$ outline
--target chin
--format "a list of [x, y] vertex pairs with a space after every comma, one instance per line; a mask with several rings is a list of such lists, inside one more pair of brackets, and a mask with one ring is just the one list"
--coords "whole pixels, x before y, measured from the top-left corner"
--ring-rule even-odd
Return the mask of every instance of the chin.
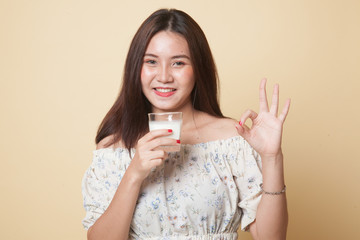
[[174, 109], [169, 109], [171, 108], [168, 109], [164, 108], [166, 109], [162, 108], [154, 108], [153, 111], [156, 112], [154, 111], [161, 112], [180, 112], [178, 110]]
[[153, 111], [166, 112], [179, 112], [179, 108], [174, 107], [158, 106], [154, 106], [153, 104]]
[[153, 111], [168, 112], [182, 112], [183, 109], [186, 105], [186, 103], [175, 101], [172, 104], [168, 102], [164, 103], [165, 102], [156, 102], [159, 104], [154, 104], [152, 103], [151, 102]]

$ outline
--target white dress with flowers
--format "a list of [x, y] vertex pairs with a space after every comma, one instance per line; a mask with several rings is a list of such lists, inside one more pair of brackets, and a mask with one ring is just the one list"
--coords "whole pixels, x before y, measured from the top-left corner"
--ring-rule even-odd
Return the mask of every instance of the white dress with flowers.
[[[151, 240], [180, 239], [237, 239], [237, 230], [241, 222], [241, 230], [246, 230], [250, 223], [254, 221], [258, 204], [261, 198], [261, 190], [259, 186], [262, 181], [260, 157], [241, 136], [231, 138], [192, 145], [182, 145], [180, 153], [170, 153], [163, 166], [157, 167], [148, 177], [143, 184], [138, 199], [132, 221], [129, 235], [129, 239], [147, 239]], [[123, 148], [95, 150], [92, 164], [86, 172], [83, 179], [82, 186], [86, 216], [83, 220], [84, 229], [89, 229], [104, 212], [110, 203], [125, 172], [131, 161], [128, 151]]]

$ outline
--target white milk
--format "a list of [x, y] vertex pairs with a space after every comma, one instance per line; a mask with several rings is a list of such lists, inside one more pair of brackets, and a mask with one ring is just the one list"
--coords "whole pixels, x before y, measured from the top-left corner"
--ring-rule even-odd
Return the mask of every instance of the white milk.
[[172, 121], [149, 121], [149, 127], [150, 131], [154, 130], [163, 129], [172, 129], [172, 135], [166, 136], [177, 140], [180, 140], [180, 136], [182, 120], [174, 120]]

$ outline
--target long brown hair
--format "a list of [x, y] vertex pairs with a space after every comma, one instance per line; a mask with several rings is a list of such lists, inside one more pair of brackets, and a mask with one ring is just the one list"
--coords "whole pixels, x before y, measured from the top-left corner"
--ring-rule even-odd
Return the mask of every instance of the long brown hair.
[[160, 9], [149, 16], [142, 24], [136, 33], [131, 43], [125, 63], [122, 87], [118, 97], [99, 127], [96, 138], [96, 143], [98, 143], [107, 136], [113, 135], [112, 140], [106, 144], [111, 145], [121, 140], [124, 146], [129, 149], [133, 148], [138, 140], [148, 131], [148, 124], [147, 113], [151, 112], [152, 106], [142, 92], [141, 81], [141, 70], [143, 62], [143, 58], [148, 45], [153, 36], [160, 31], [171, 31], [181, 34], [187, 41], [193, 66], [195, 85], [191, 94], [191, 98], [195, 109], [202, 111], [214, 116], [223, 117], [218, 102], [218, 77], [216, 68], [210, 48], [204, 33], [196, 22], [187, 13], [174, 9]]

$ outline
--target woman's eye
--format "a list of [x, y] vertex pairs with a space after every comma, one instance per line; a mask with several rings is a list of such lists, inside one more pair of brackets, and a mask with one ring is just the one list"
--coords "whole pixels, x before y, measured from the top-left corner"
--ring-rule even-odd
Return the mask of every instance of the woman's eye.
[[145, 60], [145, 63], [152, 64], [156, 64], [156, 61], [154, 60]]
[[185, 63], [180, 61], [176, 61], [178, 62], [174, 62], [173, 65], [176, 66], [180, 66], [185, 65]]

